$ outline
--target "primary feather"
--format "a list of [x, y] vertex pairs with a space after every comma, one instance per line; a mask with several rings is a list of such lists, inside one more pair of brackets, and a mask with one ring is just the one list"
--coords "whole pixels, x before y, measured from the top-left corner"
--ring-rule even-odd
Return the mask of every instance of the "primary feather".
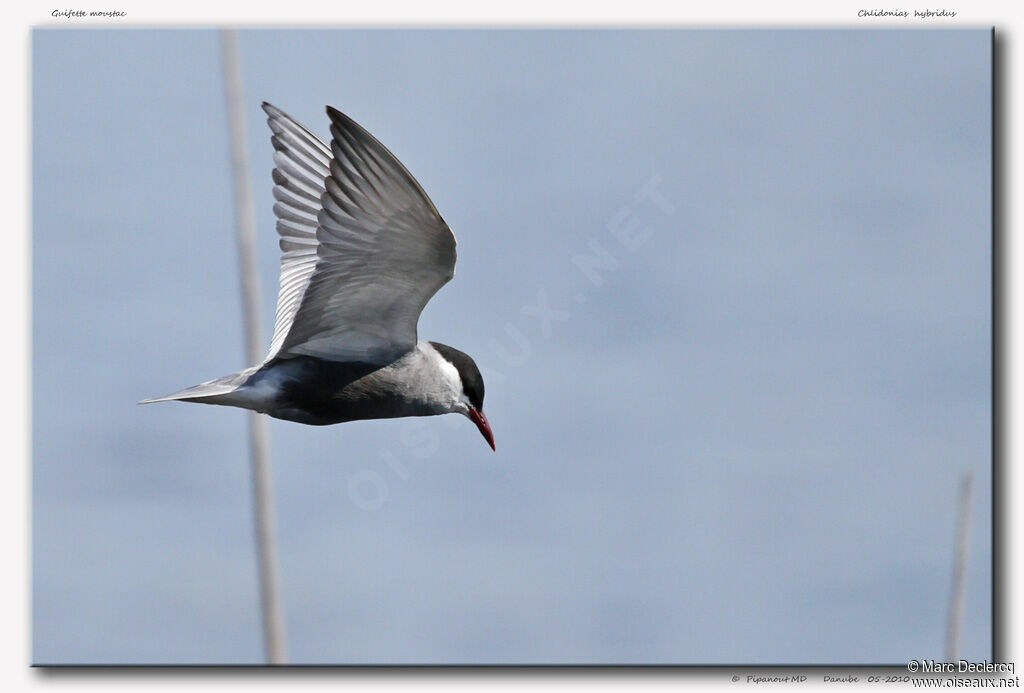
[[275, 333], [267, 361], [276, 356], [311, 356], [334, 361], [357, 361], [385, 364], [408, 352], [416, 345], [418, 316], [429, 299], [453, 276], [456, 257], [454, 236], [418, 183], [390, 151], [350, 118], [328, 106], [332, 137], [329, 149], [306, 129], [269, 104], [263, 105], [275, 135], [275, 205], [283, 255]]

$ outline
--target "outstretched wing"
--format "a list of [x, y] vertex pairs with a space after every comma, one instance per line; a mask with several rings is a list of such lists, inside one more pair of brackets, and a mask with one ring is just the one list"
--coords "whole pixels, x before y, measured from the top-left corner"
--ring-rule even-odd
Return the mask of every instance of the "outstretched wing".
[[264, 102], [262, 107], [268, 116], [268, 124], [273, 132], [271, 140], [274, 147], [273, 194], [275, 200], [274, 211], [278, 219], [276, 227], [280, 237], [280, 247], [282, 251], [279, 286], [274, 332], [266, 362], [276, 356], [289, 331], [307, 286], [316, 266], [318, 242], [316, 236], [321, 197], [325, 192], [324, 181], [330, 173], [331, 150], [318, 137], [271, 104]]
[[347, 116], [328, 106], [333, 141], [329, 149], [310, 132], [270, 105], [265, 105], [274, 134], [275, 158], [275, 208], [283, 253], [276, 325], [268, 360], [276, 356], [310, 355], [329, 360], [389, 363], [415, 346], [418, 316], [429, 299], [453, 276], [456, 257], [454, 236], [415, 179], [383, 145]]

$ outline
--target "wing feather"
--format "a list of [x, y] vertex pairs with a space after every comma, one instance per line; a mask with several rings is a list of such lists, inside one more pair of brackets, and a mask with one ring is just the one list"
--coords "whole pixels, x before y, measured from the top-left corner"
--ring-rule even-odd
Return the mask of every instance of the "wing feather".
[[275, 149], [274, 194], [282, 254], [280, 286], [274, 336], [268, 358], [307, 355], [338, 361], [390, 362], [415, 346], [418, 316], [429, 299], [453, 276], [456, 257], [454, 236], [418, 183], [392, 153], [353, 120], [328, 106], [332, 138], [330, 147], [275, 107], [264, 103]]
[[267, 361], [277, 355], [298, 310], [302, 296], [316, 267], [318, 243], [316, 239], [320, 197], [324, 191], [323, 182], [328, 175], [331, 157], [330, 149], [314, 135], [287, 115], [270, 104], [264, 103], [263, 108], [268, 117], [268, 124], [271, 128], [275, 167], [272, 174], [274, 184], [275, 211], [282, 255], [275, 326]]

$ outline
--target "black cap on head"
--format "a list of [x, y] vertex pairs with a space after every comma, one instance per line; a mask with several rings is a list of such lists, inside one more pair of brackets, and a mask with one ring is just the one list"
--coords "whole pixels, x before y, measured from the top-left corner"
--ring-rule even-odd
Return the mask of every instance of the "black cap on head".
[[458, 370], [463, 386], [463, 390], [473, 407], [479, 411], [483, 410], [484, 390], [484, 383], [479, 370], [472, 358], [466, 354], [452, 347], [436, 342], [429, 343], [448, 361]]

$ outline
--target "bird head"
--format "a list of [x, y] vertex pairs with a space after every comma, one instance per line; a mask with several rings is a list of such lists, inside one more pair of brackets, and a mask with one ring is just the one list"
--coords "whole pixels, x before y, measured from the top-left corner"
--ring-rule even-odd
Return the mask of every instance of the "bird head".
[[492, 449], [496, 450], [493, 434], [488, 421], [483, 411], [484, 383], [479, 370], [472, 358], [463, 352], [446, 345], [434, 342], [429, 342], [445, 361], [453, 366], [457, 376], [458, 382], [452, 385], [457, 394], [457, 401], [452, 410], [463, 414], [474, 423]]

